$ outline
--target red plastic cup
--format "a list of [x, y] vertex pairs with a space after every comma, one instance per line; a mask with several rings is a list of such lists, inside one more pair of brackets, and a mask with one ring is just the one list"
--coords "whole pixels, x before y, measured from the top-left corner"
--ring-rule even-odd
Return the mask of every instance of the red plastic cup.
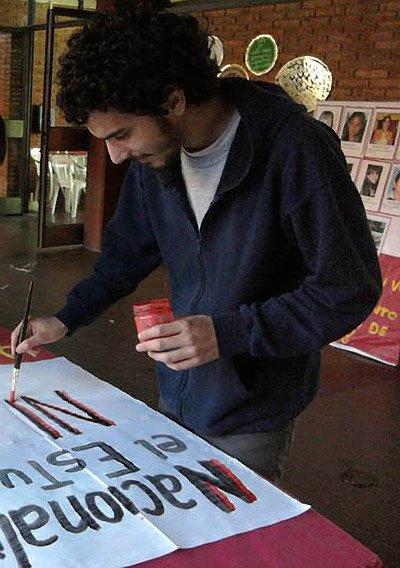
[[174, 321], [174, 315], [168, 298], [159, 298], [133, 305], [134, 320], [136, 327], [138, 333], [155, 325], [163, 323], [169, 323]]

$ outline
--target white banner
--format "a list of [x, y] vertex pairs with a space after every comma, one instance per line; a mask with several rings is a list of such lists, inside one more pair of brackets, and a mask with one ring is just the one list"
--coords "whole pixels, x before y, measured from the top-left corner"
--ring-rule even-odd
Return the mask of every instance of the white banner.
[[151, 409], [64, 359], [59, 359], [23, 364], [14, 406], [8, 402], [12, 366], [0, 365], [2, 443], [0, 449], [0, 563], [2, 567], [99, 567], [118, 568], [161, 556], [179, 548], [189, 548], [262, 527], [293, 517], [309, 508], [289, 497], [235, 460]]

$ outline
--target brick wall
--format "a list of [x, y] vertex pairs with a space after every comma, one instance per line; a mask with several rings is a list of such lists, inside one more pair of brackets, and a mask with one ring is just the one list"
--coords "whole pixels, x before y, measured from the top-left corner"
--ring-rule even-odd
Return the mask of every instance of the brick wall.
[[[5, 119], [19, 119], [23, 118], [22, 97], [22, 42], [20, 36], [8, 33], [0, 34], [0, 112]], [[21, 140], [9, 140], [6, 160], [0, 168], [0, 197], [10, 197], [19, 195], [19, 185]], [[32, 104], [41, 105], [43, 98], [44, 67], [45, 59], [45, 31], [35, 31], [32, 95]], [[10, 3], [5, 13], [1, 18], [1, 24], [8, 25], [22, 25], [26, 23], [24, 19], [27, 9], [26, 3]], [[54, 74], [56, 71], [58, 58], [65, 48], [67, 37], [73, 32], [73, 28], [55, 29], [54, 56]], [[36, 21], [46, 22], [47, 5], [38, 3], [36, 7]], [[40, 146], [40, 134], [32, 134], [30, 146]], [[60, 112], [56, 108], [56, 124], [61, 126], [65, 124]], [[56, 86], [52, 90], [52, 105], [55, 109]], [[36, 174], [35, 169], [31, 168], [32, 180], [33, 184]]]
[[[333, 76], [333, 88], [330, 96], [331, 100], [400, 100], [400, 0], [306, 0], [298, 2], [243, 7], [200, 12], [194, 14], [206, 26], [223, 41], [225, 53], [224, 63], [244, 63], [244, 56], [247, 45], [259, 33], [271, 33], [279, 46], [279, 57], [273, 70], [266, 75], [260, 76], [261, 80], [273, 81], [276, 73], [287, 61], [299, 56], [309, 54], [322, 59], [331, 69]], [[0, 112], [9, 119], [10, 105], [11, 39], [9, 35], [0, 35]], [[33, 104], [41, 104], [43, 89], [44, 51], [45, 32], [36, 32], [34, 60]], [[55, 61], [64, 48], [66, 36], [72, 33], [71, 29], [56, 31]], [[8, 162], [0, 168], [0, 197], [5, 193]], [[16, 25], [15, 4], [10, 2], [6, 22]], [[112, 4], [112, 0], [98, 0], [99, 7], [103, 8]], [[48, 9], [44, 4], [36, 4], [38, 11]], [[39, 139], [35, 134], [30, 145], [37, 145]], [[57, 124], [62, 124], [62, 118], [57, 111]], [[11, 90], [17, 96], [15, 84]], [[37, 14], [42, 22], [44, 14]], [[53, 105], [56, 90], [53, 89]], [[21, 5], [17, 9], [21, 14]]]
[[305, 0], [301, 2], [286, 3], [262, 6], [255, 6], [195, 13], [196, 17], [223, 41], [225, 54], [224, 63], [244, 63], [244, 56], [247, 45], [259, 33], [269, 33], [275, 38], [279, 49], [279, 57], [273, 70], [266, 75], [260, 76], [262, 80], [273, 81], [277, 72], [287, 61], [302, 55], [312, 55], [321, 59], [329, 66], [333, 75], [333, 86], [330, 100], [400, 100], [400, 0]]
[[[9, 118], [10, 98], [10, 76], [11, 68], [10, 64], [11, 58], [11, 36], [7, 35], [0, 35], [0, 114], [5, 118]], [[0, 197], [5, 197], [7, 190], [8, 166], [8, 152], [2, 166], [0, 166]]]
[[[23, 39], [21, 35], [15, 35], [5, 34], [0, 36], [0, 112], [5, 119], [21, 119], [23, 114], [23, 99], [22, 95], [23, 75]], [[8, 143], [6, 158], [3, 164], [0, 168], [0, 197], [13, 197], [19, 195], [20, 177], [20, 155], [21, 139], [10, 139]]]

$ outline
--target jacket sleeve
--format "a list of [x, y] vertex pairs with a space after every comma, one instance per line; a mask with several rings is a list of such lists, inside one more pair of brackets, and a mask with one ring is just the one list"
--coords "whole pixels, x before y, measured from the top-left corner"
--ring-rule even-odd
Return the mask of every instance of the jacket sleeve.
[[116, 212], [105, 228], [101, 252], [91, 275], [77, 284], [68, 295], [65, 306], [54, 315], [67, 326], [70, 336], [79, 326], [89, 324], [114, 302], [132, 292], [143, 279], [161, 264], [161, 258], [147, 213], [145, 195], [140, 178], [140, 169], [136, 166], [131, 166], [128, 171], [123, 184]]
[[304, 268], [304, 276], [295, 289], [257, 303], [239, 306], [238, 311], [214, 315], [213, 319], [221, 355], [226, 356], [247, 352], [255, 356], [294, 357], [316, 350], [351, 331], [364, 321], [376, 304], [382, 291], [381, 275], [376, 252], [361, 199], [347, 171], [345, 160], [335, 136], [325, 132], [323, 127], [312, 124], [300, 129], [301, 138], [295, 135], [290, 147], [277, 148], [281, 155], [284, 151], [285, 161], [280, 164], [286, 173], [281, 178], [282, 205], [280, 223], [288, 240], [296, 250]]

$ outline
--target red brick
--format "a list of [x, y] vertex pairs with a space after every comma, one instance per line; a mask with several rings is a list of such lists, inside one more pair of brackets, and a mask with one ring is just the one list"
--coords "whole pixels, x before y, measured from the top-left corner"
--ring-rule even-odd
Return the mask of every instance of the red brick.
[[[363, 13], [361, 18], [363, 26], [367, 25], [369, 29], [380, 29], [379, 25], [382, 20], [382, 15], [378, 13], [377, 14], [373, 14], [365, 12], [366, 13]], [[388, 13], [388, 19], [395, 20], [396, 20], [396, 16], [394, 12], [391, 16]], [[386, 16], [385, 14], [385, 18], [386, 20]]]
[[327, 36], [331, 42], [341, 43], [346, 42], [348, 38], [347, 37], [345, 33], [339, 33], [333, 32], [335, 33], [330, 34]]
[[261, 14], [262, 12], [257, 8], [259, 7], [250, 7], [250, 17], [252, 22], [255, 23], [259, 20], [261, 19]]
[[396, 89], [386, 89], [385, 93], [388, 101], [398, 101], [400, 98], [400, 86]]
[[332, 5], [334, 3], [333, 0], [303, 0], [305, 1], [301, 4], [306, 8], [317, 8], [315, 9], [321, 8]]
[[400, 57], [398, 57], [388, 64], [388, 75], [390, 78], [394, 77], [398, 77], [399, 79], [399, 85], [400, 83]]
[[399, 49], [400, 47], [400, 40], [394, 40], [390, 41], [380, 41], [374, 42], [374, 47], [377, 49]]
[[263, 15], [268, 14], [270, 15], [274, 13], [274, 7], [273, 5], [269, 5], [267, 6], [261, 6], [251, 7], [251, 14], [257, 13], [257, 11], [260, 15], [260, 17], [265, 16]]
[[[277, 17], [278, 16], [271, 11], [263, 11], [261, 12], [260, 13], [260, 20], [259, 25], [263, 25], [267, 24], [267, 25], [274, 21]], [[281, 19], [281, 14], [280, 17], [279, 19]]]
[[400, 29], [400, 18], [398, 18], [392, 21], [391, 19], [386, 21], [387, 20], [380, 19], [380, 21], [378, 21], [377, 28], [379, 29], [383, 29], [396, 30]]
[[318, 17], [327, 16], [333, 16], [337, 15], [342, 16], [344, 13], [344, 9], [342, 6], [336, 7], [338, 6], [325, 6], [327, 7], [323, 7], [316, 9], [316, 14]]
[[253, 39], [253, 36], [249, 29], [241, 29], [237, 30], [234, 30], [233, 35], [234, 38], [237, 39], [241, 39], [246, 40], [247, 44], [248, 43]]
[[299, 26], [299, 21], [296, 19], [289, 19], [289, 18], [284, 20], [278, 19], [274, 20], [272, 24], [273, 29], [274, 28], [281, 28], [285, 29], [290, 28], [298, 28]]
[[388, 76], [388, 70], [382, 69], [358, 69], [354, 72], [356, 77], [373, 79], [382, 78], [387, 78]]
[[226, 9], [226, 13], [235, 17], [245, 17], [246, 15], [250, 15], [250, 7], [241, 7], [239, 8], [232, 8]]
[[350, 89], [346, 89], [344, 88], [334, 87], [331, 92], [330, 99], [335, 100], [346, 100], [351, 93], [353, 91]]
[[284, 3], [280, 3], [274, 4], [274, 11], [277, 12], [281, 12], [283, 11], [295, 9], [300, 10], [302, 6], [302, 3], [298, 2], [296, 3], [290, 3], [288, 4]]
[[399, 87], [399, 81], [398, 79], [384, 78], [382, 79], [378, 78], [373, 80], [373, 83], [375, 87], [394, 88]]
[[371, 34], [369, 40], [373, 42], [390, 41], [394, 40], [394, 32], [392, 31], [376, 31], [372, 33]]
[[366, 101], [375, 100], [385, 100], [385, 96], [386, 92], [385, 89], [378, 89], [374, 88], [364, 89], [365, 88], [358, 90], [353, 89], [353, 92], [357, 95], [359, 99], [368, 100]]
[[331, 62], [337, 65], [339, 63], [342, 61], [346, 61], [347, 64], [348, 60], [347, 59], [343, 59], [341, 51], [331, 51], [329, 54], [327, 63]]
[[341, 77], [337, 79], [339, 87], [346, 87], [350, 88], [368, 86], [369, 82], [368, 83], [368, 79], [360, 78], [355, 78], [351, 77], [349, 78], [345, 77]]
[[361, 15], [362, 13], [369, 12], [378, 12], [379, 10], [379, 5], [375, 5], [371, 4], [366, 5], [361, 8], [359, 4], [355, 2], [348, 4], [345, 9], [345, 13], [348, 14], [357, 14]]
[[[394, 1], [381, 1], [380, 4], [380, 12], [397, 11], [400, 9], [398, 0]], [[386, 13], [385, 16], [386, 18]]]
[[298, 12], [298, 16], [301, 21], [304, 18], [309, 18], [314, 17], [317, 15], [315, 9], [305, 9], [303, 8]]

